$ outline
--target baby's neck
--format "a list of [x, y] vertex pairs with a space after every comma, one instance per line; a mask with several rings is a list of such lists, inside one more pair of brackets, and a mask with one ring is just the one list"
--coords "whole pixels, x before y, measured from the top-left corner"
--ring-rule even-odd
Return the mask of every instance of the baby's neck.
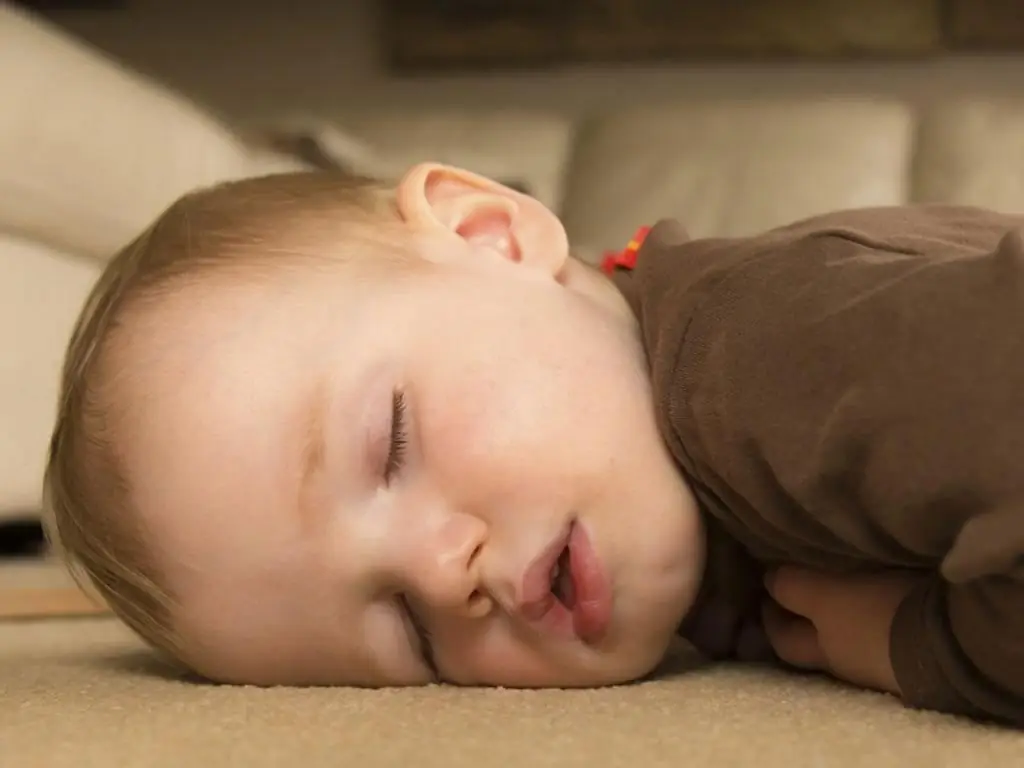
[[578, 258], [570, 257], [566, 262], [559, 280], [566, 288], [596, 304], [600, 309], [610, 314], [616, 319], [627, 323], [636, 328], [639, 334], [639, 327], [635, 316], [626, 298], [615, 284], [597, 268]]
[[712, 660], [735, 659], [746, 661], [771, 660], [772, 654], [761, 626], [760, 607], [765, 594], [763, 583], [763, 567], [752, 558], [737, 541], [727, 534], [712, 516], [704, 514], [706, 547], [705, 562], [700, 586], [696, 598], [679, 628], [679, 634]]

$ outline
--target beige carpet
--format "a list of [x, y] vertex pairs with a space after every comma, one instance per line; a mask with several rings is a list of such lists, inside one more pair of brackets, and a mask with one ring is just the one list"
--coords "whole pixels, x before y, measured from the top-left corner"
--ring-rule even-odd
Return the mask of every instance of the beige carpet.
[[599, 691], [554, 691], [464, 690], [442, 687], [418, 690], [262, 689], [221, 687], [182, 681], [167, 675], [130, 635], [109, 619], [84, 618], [0, 622], [0, 767], [69, 768], [136, 766], [212, 767], [401, 766], [432, 768], [511, 766], [670, 766], [821, 767], [952, 766], [963, 768], [1024, 765], [1024, 735], [927, 714], [907, 712], [887, 697], [847, 690], [825, 681], [741, 668], [692, 670], [682, 662], [653, 681]]

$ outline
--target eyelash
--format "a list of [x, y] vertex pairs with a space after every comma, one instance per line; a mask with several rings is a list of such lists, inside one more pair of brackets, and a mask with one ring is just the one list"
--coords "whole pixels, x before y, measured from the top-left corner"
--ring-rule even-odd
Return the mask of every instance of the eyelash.
[[434, 678], [440, 680], [440, 675], [434, 657], [431, 641], [432, 636], [420, 620], [408, 601], [405, 595], [399, 595], [399, 602], [403, 611], [408, 618], [417, 636], [424, 664], [429, 668]]
[[[392, 397], [392, 411], [390, 435], [390, 446], [384, 469], [384, 482], [390, 484], [404, 464], [408, 440], [406, 424], [406, 403], [404, 393], [396, 389]], [[398, 600], [402, 611], [407, 617], [414, 630], [418, 640], [423, 661], [436, 679], [440, 678], [434, 658], [431, 642], [431, 635], [412, 608], [405, 595], [399, 595]]]
[[384, 470], [384, 480], [386, 484], [390, 484], [394, 477], [401, 469], [404, 463], [406, 449], [408, 444], [406, 426], [406, 403], [404, 393], [398, 390], [393, 393], [392, 402], [392, 411], [389, 450]]

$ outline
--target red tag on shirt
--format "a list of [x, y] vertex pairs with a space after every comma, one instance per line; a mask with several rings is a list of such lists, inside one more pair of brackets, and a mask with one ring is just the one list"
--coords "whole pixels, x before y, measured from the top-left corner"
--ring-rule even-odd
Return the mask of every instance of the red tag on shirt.
[[618, 268], [631, 270], [635, 267], [638, 253], [652, 227], [644, 226], [639, 228], [623, 250], [606, 252], [601, 263], [601, 270], [606, 274], [611, 274]]

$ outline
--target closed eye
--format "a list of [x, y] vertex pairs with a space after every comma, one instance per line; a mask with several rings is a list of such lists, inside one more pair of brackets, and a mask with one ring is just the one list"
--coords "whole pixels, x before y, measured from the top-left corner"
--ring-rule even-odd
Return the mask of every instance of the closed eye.
[[389, 485], [401, 469], [404, 463], [408, 440], [406, 421], [406, 403], [404, 393], [400, 390], [395, 390], [392, 397], [392, 408], [389, 447], [388, 454], [383, 473], [385, 483]]

